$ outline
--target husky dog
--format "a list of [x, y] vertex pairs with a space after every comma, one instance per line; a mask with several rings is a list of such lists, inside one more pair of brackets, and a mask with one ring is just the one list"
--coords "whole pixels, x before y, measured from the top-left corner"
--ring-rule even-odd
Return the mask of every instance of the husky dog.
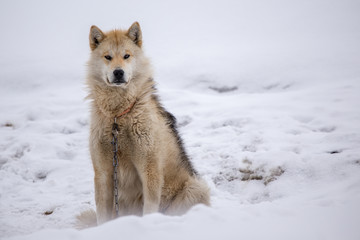
[[[185, 152], [181, 139], [177, 131], [175, 117], [163, 108], [157, 97], [149, 61], [144, 55], [142, 48], [142, 34], [139, 24], [135, 21], [128, 30], [115, 30], [103, 33], [96, 25], [91, 27], [89, 36], [91, 52], [88, 68], [87, 83], [90, 91], [89, 96], [91, 100], [90, 152], [95, 173], [95, 194], [97, 223], [101, 224], [116, 217], [115, 202], [117, 203], [119, 216], [130, 215], [141, 215], [158, 212], [170, 215], [182, 215], [193, 206], [197, 204], [209, 205], [209, 189], [206, 184], [198, 175]], [[117, 174], [114, 176], [113, 160], [114, 156], [113, 145], [113, 122], [117, 120], [118, 130], [116, 158], [118, 159]], [[114, 198], [114, 177], [117, 179], [118, 197], [116, 202]]]

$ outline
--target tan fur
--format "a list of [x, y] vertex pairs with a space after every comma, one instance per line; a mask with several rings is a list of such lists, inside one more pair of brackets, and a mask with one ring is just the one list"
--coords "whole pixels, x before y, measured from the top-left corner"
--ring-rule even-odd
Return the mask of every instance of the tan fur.
[[[104, 33], [98, 28], [93, 26], [90, 31], [90, 47], [92, 51], [88, 66], [88, 73], [87, 82], [90, 92], [89, 97], [92, 101], [91, 109], [90, 146], [91, 156], [95, 173], [95, 194], [97, 222], [100, 224], [114, 218], [113, 169], [112, 161], [113, 157], [111, 129], [115, 116], [121, 113], [135, 102], [131, 111], [118, 120], [119, 128], [119, 160], [118, 179], [120, 216], [129, 215], [140, 215], [156, 212], [172, 215], [183, 214], [194, 205], [199, 203], [209, 205], [209, 190], [207, 186], [192, 169], [184, 155], [181, 143], [169, 114], [160, 104], [155, 95], [155, 91], [150, 64], [142, 51], [142, 37], [139, 23], [134, 23], [127, 31], [117, 30]], [[116, 85], [111, 82], [111, 75], [115, 69], [123, 69], [126, 83]], [[111, 62], [104, 58], [107, 54], [112, 56]], [[125, 54], [131, 55], [128, 59], [123, 58]]]
[[94, 227], [97, 225], [96, 216], [96, 212], [93, 210], [88, 210], [83, 212], [77, 216], [77, 221], [75, 225], [75, 228], [79, 230], [87, 228]]

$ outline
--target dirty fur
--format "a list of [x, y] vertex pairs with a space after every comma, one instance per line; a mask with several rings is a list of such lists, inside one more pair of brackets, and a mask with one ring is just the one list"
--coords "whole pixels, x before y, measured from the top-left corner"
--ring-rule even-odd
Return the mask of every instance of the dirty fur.
[[89, 145], [95, 176], [94, 180], [95, 186], [96, 216], [97, 225], [115, 218], [114, 197], [113, 191], [112, 138], [111, 130], [114, 118], [133, 105], [130, 111], [117, 120], [119, 126], [118, 151], [119, 164], [118, 168], [119, 210], [119, 216], [132, 215], [140, 216], [151, 213], [159, 212], [169, 215], [180, 215], [185, 213], [193, 206], [197, 204], [210, 205], [209, 190], [205, 182], [201, 180], [187, 156], [180, 137], [176, 128], [176, 118], [162, 106], [156, 94], [156, 90], [149, 61], [144, 55], [142, 49], [142, 33], [139, 25], [136, 21], [128, 30], [115, 30], [104, 33], [96, 26], [91, 26], [89, 38], [91, 54], [88, 66], [87, 84], [89, 88], [89, 99], [91, 99], [91, 116]]

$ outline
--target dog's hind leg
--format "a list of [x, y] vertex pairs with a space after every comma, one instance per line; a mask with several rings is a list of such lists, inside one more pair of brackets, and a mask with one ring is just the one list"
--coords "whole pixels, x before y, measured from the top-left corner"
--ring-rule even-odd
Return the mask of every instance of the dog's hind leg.
[[167, 215], [180, 215], [184, 214], [192, 207], [197, 204], [202, 204], [210, 206], [210, 198], [209, 194], [210, 191], [205, 182], [199, 179], [192, 178], [187, 181], [182, 189], [178, 193], [174, 198], [169, 207], [163, 212]]

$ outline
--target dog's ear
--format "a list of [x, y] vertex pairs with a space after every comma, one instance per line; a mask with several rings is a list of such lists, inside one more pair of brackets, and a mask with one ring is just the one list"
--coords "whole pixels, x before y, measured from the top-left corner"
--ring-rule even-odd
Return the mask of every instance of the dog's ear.
[[127, 35], [134, 43], [140, 47], [142, 46], [142, 34], [140, 26], [138, 22], [134, 22], [128, 30]]
[[92, 50], [96, 49], [99, 44], [104, 40], [105, 36], [105, 35], [97, 26], [93, 25], [90, 29], [89, 39], [90, 45], [91, 50]]

